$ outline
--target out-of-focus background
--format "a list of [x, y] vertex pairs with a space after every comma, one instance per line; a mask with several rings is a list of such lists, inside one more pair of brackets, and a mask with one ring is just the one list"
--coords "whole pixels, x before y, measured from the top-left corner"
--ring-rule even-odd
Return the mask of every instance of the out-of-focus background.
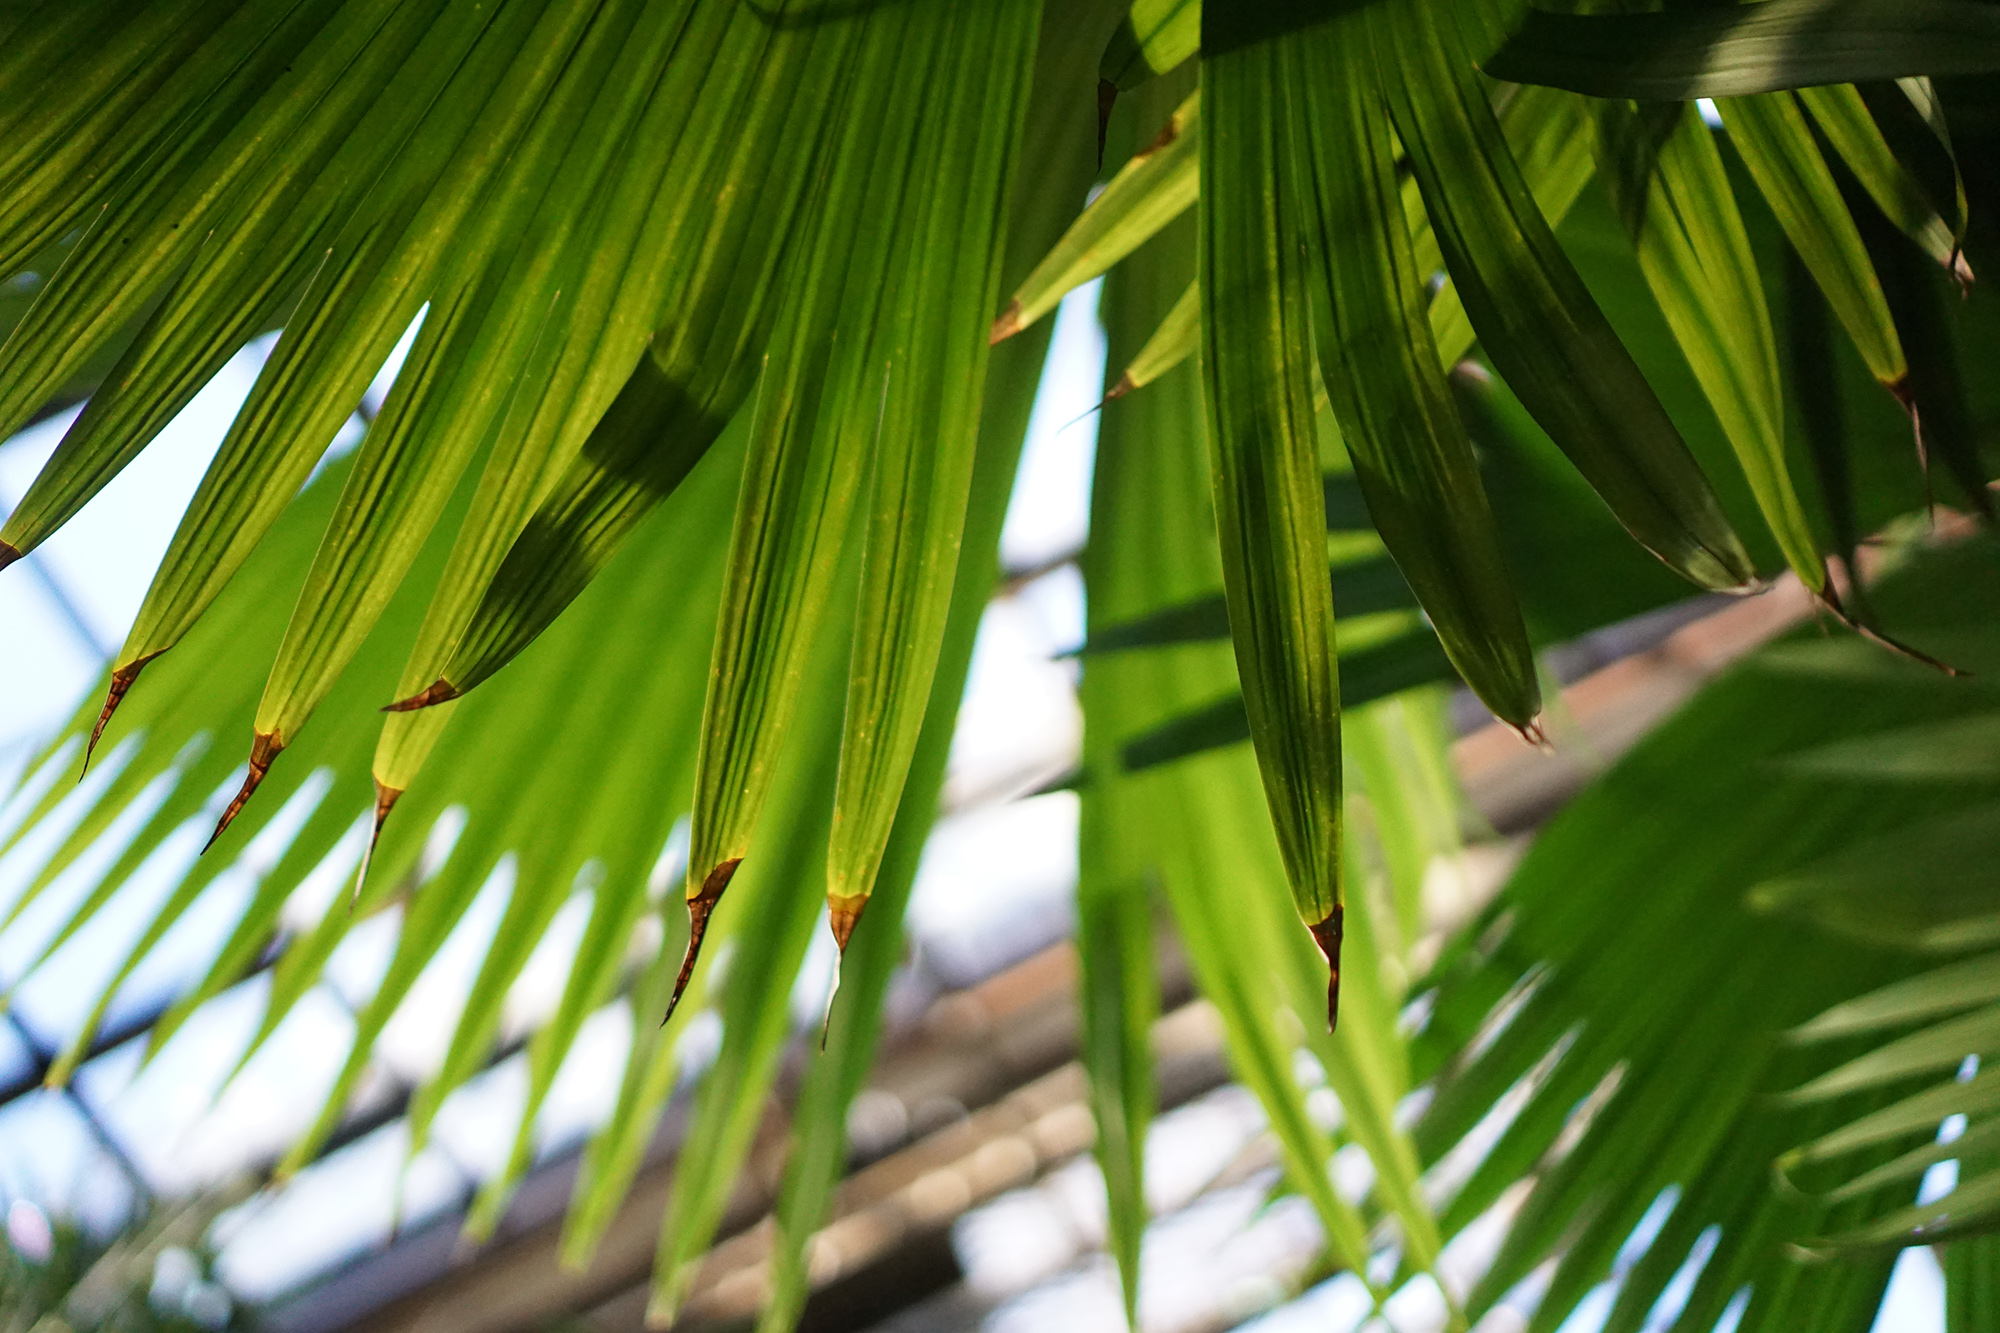
[[[559, 1226], [582, 1142], [611, 1111], [637, 1016], [622, 999], [590, 1017], [542, 1112], [535, 1167], [491, 1243], [468, 1246], [458, 1227], [477, 1185], [501, 1169], [527, 1087], [522, 1037], [556, 1005], [589, 905], [581, 891], [556, 917], [509, 997], [500, 1058], [446, 1100], [423, 1150], [409, 1155], [408, 1094], [438, 1063], [510, 887], [504, 862], [399, 1009], [330, 1148], [280, 1189], [253, 1188], [315, 1113], [351, 1046], [355, 1016], [386, 968], [400, 917], [387, 912], [353, 932], [275, 1037], [237, 1069], [261, 1012], [262, 971], [207, 1004], [148, 1060], [148, 1028], [203, 968], [304, 810], [265, 829], [242, 864], [205, 893], [118, 993], [99, 1042], [66, 1087], [43, 1089], [47, 1066], [84, 1024], [86, 1005], [198, 848], [177, 835], [49, 962], [27, 971], [117, 844], [115, 835], [0, 932], [0, 1200], [14, 1281], [22, 1258], [94, 1269], [102, 1299], [160, 1327], [402, 1330], [641, 1327], [656, 1224], [686, 1105], [672, 1102], [596, 1265], [582, 1276], [558, 1267]], [[1075, 558], [1086, 537], [1095, 404], [1105, 362], [1093, 283], [1063, 304], [1002, 544], [1011, 579], [986, 613], [952, 756], [944, 815], [931, 839], [909, 912], [910, 954], [892, 990], [882, 1060], [848, 1122], [855, 1164], [816, 1247], [807, 1329], [1080, 1333], [1124, 1327], [1074, 1030], [1077, 800], [1058, 787], [1081, 743], [1075, 688], [1085, 605]], [[1150, 1207], [1139, 1315], [1146, 1333], [1441, 1328], [1436, 1288], [1408, 1287], [1377, 1314], [1355, 1277], [1318, 1278], [1322, 1233], [1308, 1205], [1277, 1193], [1281, 1166], [1255, 1097], [1231, 1079], [1214, 1011], [1196, 999], [1182, 959], [1162, 960], [1167, 1009], [1155, 1032], [1164, 1108], [1147, 1141]], [[78, 707], [122, 638], [179, 513], [269, 348], [266, 341], [241, 353], [154, 445], [62, 532], [0, 580], [0, 778], [14, 791], [41, 742]], [[1558, 650], [1550, 665], [1570, 685], [1563, 751], [1542, 756], [1493, 728], [1468, 698], [1455, 701], [1460, 778], [1492, 835], [1434, 871], [1426, 889], [1437, 921], [1462, 920], [1490, 894], [1541, 820], [1709, 673], [1802, 615], [1803, 605], [1775, 596], [1737, 605], [1697, 599]], [[781, 1144], [772, 1112], [680, 1327], [734, 1329], [754, 1320]], [[1876, 1326], [1885, 1333], [1943, 1329], [1941, 1276], [1929, 1250], [1907, 1251]], [[65, 412], [0, 445], [0, 511], [16, 501], [71, 419]], [[294, 893], [287, 920], [314, 920], [348, 876], [360, 848], [351, 838]], [[66, 825], [61, 813], [0, 863], [0, 913], [6, 913]], [[792, 999], [801, 1033], [817, 1026], [834, 960], [822, 934]], [[1454, 1241], [1443, 1268], [1476, 1275], [1499, 1241], [1502, 1216]], [[1591, 1333], [1611, 1311], [1616, 1277], [1575, 1311], [1563, 1333]], [[1635, 1262], [1672, 1208], [1668, 1190], [1627, 1241], [1617, 1272]], [[14, 829], [41, 783], [74, 781], [73, 765], [40, 774], [0, 815], [0, 833]], [[1479, 1327], [1517, 1328], [1539, 1294], [1531, 1280]], [[1694, 1285], [1700, 1244], [1653, 1314], [1662, 1327]], [[717, 1044], [713, 1034], [685, 1042], [681, 1092]], [[1340, 1187], [1357, 1195], [1368, 1187], [1366, 1158], [1352, 1148]], [[779, 1087], [795, 1087], [812, 1043], [798, 1041]], [[662, 887], [680, 874], [672, 839], [656, 876]], [[363, 404], [379, 409], [400, 354]], [[352, 447], [365, 421], [358, 416], [334, 450]]]

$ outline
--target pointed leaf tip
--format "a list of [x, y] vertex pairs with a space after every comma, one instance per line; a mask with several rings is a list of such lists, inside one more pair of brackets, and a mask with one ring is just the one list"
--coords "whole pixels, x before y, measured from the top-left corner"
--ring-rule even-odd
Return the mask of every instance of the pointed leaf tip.
[[[1925, 433], [1922, 411], [1916, 399], [1916, 392], [1906, 374], [1892, 381], [1882, 381], [1884, 386], [1910, 418], [1914, 446], [1925, 489], [1925, 507], [1927, 511], [1935, 509], [1930, 466], [1930, 452]], [[1999, 519], [1990, 490], [1982, 487], [1966, 487], [1966, 492], [1981, 516], [1989, 522]]]
[[837, 943], [838, 956], [823, 1015], [820, 1048], [823, 1053], [826, 1049], [834, 1002], [840, 988], [846, 950], [854, 929], [869, 901], [868, 895], [847, 895], [828, 893], [830, 930]]
[[1909, 377], [1906, 373], [1896, 378], [1883, 382], [1885, 387], [1907, 414], [1911, 416], [1914, 425], [1917, 420], [1918, 412], [1913, 389], [1909, 381]]
[[1882, 632], [1848, 612], [1829, 581], [1825, 589], [1815, 594], [1816, 603], [1843, 625], [1869, 641], [1898, 655], [1954, 678], [1971, 678], [1976, 674], [1968, 669], [1956, 667]]
[[79, 778], [79, 784], [87, 774], [94, 751], [114, 713], [150, 658], [141, 659], [113, 671], [105, 703], [91, 733]]
[[23, 552], [9, 543], [0, 542], [0, 571], [22, 558]]
[[1961, 299], [1967, 299], [1976, 280], [1976, 276], [1960, 247], [1954, 246], [1950, 255], [1950, 261], [1946, 266], [1948, 274], [1958, 286]]
[[374, 779], [376, 798], [370, 837], [360, 862], [349, 903], [350, 914], [357, 905], [386, 820], [403, 793], [402, 789], [385, 786], [379, 779]]
[[[823, 1012], [819, 1049], [823, 1054], [827, 1048], [834, 1003], [839, 992], [843, 975], [845, 943], [845, 937], [836, 933], [841, 952], [836, 964]], [[851, 921], [849, 927], [851, 933]]]
[[394, 713], [414, 711], [454, 700], [461, 697], [460, 689], [441, 678], [416, 694], [384, 706], [380, 711]]
[[267, 774], [272, 764], [284, 747], [274, 733], [255, 733], [247, 771], [242, 787], [223, 812], [214, 831], [202, 849], [203, 855], [214, 845], [246, 805]]
[[[1103, 402], [1108, 402], [1122, 397], [1132, 392], [1139, 386], [1135, 383], [1131, 373], [1122, 374], [1120, 378], [1105, 395]], [[1100, 409], [1104, 403], [1099, 403]]]
[[1012, 301], [999, 317], [993, 323], [989, 336], [989, 346], [998, 344], [1017, 333], [1024, 327], [1021, 316], [1022, 306], [1018, 299]]
[[698, 893], [689, 899], [690, 934], [686, 952], [661, 1027], [670, 1021], [692, 976], [704, 939], [708, 920], [740, 864], [742, 858], [732, 858], [718, 863], [706, 876]]
[[1327, 1014], [1329, 1034], [1337, 1029], [1340, 976], [1340, 958], [1344, 929], [1344, 908], [1336, 905], [1323, 920], [1308, 927], [1328, 964]]

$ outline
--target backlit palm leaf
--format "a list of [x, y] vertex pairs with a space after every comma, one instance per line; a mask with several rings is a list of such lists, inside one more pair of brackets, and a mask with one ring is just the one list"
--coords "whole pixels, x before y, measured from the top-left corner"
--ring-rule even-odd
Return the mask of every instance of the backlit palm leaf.
[[[914, 865], [929, 825], [1039, 363], [1038, 333], [985, 350], [997, 306], [1006, 333], [1105, 268], [1114, 378], [1094, 496], [1079, 909], [1086, 1042], [1117, 1256], [1137, 1292], [1154, 893], [1158, 888], [1339, 1263], [1362, 1269], [1389, 1233], [1412, 1270], [1532, 1167], [1536, 1192], [1468, 1314], [1560, 1249], [1542, 1327], [1565, 1316], [1664, 1184], [1683, 1199], [1619, 1296], [1613, 1324], [1635, 1328], [1703, 1225], [1725, 1227], [1683, 1322], [1753, 1285], [1748, 1327], [1839, 1326], [1872, 1310], [1881, 1268], [1787, 1269], [1778, 1240], [1901, 1238], [1913, 1219], [1863, 1220], [1936, 1153], [1892, 1161], [1824, 1209], [1767, 1192], [1769, 1159], [1853, 1117], [1845, 1102], [1753, 1119], [1750, 1104], [1831, 1064], [1776, 1032], [1902, 968], [1739, 905], [1753, 877], [1801, 873], [1832, 815], [1786, 796], [1739, 833], [1745, 855], [1706, 877], [1665, 822], [1607, 866], [1592, 857], [1654, 774], [1692, 769], [1751, 715], [1773, 753], [1831, 726], [1808, 685], [1734, 677], [1555, 829], [1508, 893], [1509, 930], [1460, 940], [1413, 1058], [1397, 1025], [1425, 865], [1456, 838], [1430, 703], [1358, 704], [1459, 674], [1507, 721], [1530, 728], [1540, 703], [1530, 651], [1691, 591], [1736, 585], [1788, 563], [1818, 591], [1824, 557], [1914, 503], [1908, 465], [1811, 421], [1823, 501], [1790, 456], [1787, 399], [1815, 385], [1887, 384], [1976, 501], [1987, 480], [1933, 265], [1964, 280], [1965, 193], [1925, 74], [2000, 66], [1985, 5], [1802, 0], [1581, 19], [1477, 3], [1221, 7], [705, 0], [225, 0], [67, 0], [28, 8], [0, 53], [0, 275], [23, 280], [0, 354], [0, 432], [95, 390], [0, 534], [0, 562], [35, 549], [105, 486], [251, 337], [282, 332], [175, 536], [106, 685], [40, 759], [13, 846], [47, 852], [8, 919], [50, 918], [43, 965], [64, 968], [147, 859], [179, 857], [174, 886], [115, 960], [52, 1079], [74, 1072], [139, 964], [236, 863], [259, 872], [227, 940], [154, 1030], [152, 1049], [268, 956], [267, 1040], [357, 924], [392, 914], [397, 944], [330, 1095], [282, 1165], [296, 1170], [337, 1131], [389, 1020], [500, 867], [512, 884], [441, 1061], [411, 1101], [412, 1146], [501, 1040], [505, 996], [564, 905], [587, 893], [590, 913], [556, 1012], [529, 1042], [529, 1094], [506, 1169], [485, 1184], [470, 1226], [491, 1229], [535, 1151], [537, 1113], [585, 1016], [629, 991], [636, 1031], [617, 1106], [584, 1158], [565, 1254], [587, 1263], [680, 1076], [673, 997], [722, 1016], [716, 1072], [697, 1095], [658, 1250], [654, 1313], [676, 1310], [715, 1231], [791, 1034], [790, 989], [826, 892], [849, 975], [797, 1104], [767, 1325], [792, 1323], [808, 1286], [803, 1254], [843, 1164], [845, 1107], [866, 1076]], [[1790, 244], [1873, 377], [1781, 346], [1764, 255]], [[1556, 1048], [1526, 1107], [1441, 1215], [1418, 1173]], [[303, 487], [394, 347], [410, 339], [400, 375], [355, 453]], [[1149, 143], [1087, 210], [1093, 85], [1120, 138]], [[1355, 892], [1340, 1030], [1307, 1021], [1338, 945], [1344, 886]], [[1302, 1057], [1323, 1069], [1343, 1108], [1337, 1138], [1312, 1118], [1292, 1071]], [[1356, 1205], [1324, 1168], [1337, 1140], [1371, 1156], [1377, 1185]], [[1753, 1035], [1694, 1001], [1783, 994]], [[1690, 1043], [1714, 1054], [1712, 1103], [1671, 1085]], [[1597, 1119], [1554, 1161], [1570, 1109], [1617, 1068]], [[1493, 1001], [1533, 976], [1518, 1014], [1490, 1046], [1474, 1040]], [[1444, 1071], [1414, 1144], [1395, 1117], [1412, 1084]], [[727, 976], [694, 966], [703, 927], [735, 946]], [[1741, 174], [1685, 99], [1714, 94]], [[1640, 912], [1607, 911], [1645, 873], [1667, 876]], [[1838, 726], [1906, 722], [1894, 706], [1860, 700]], [[99, 766], [80, 793], [65, 782], [98, 730]], [[1964, 591], [1935, 574], [1909, 583], [1949, 609]], [[1967, 664], [1992, 656], [1976, 632], [1949, 646]], [[691, 810], [685, 863], [660, 851]]]

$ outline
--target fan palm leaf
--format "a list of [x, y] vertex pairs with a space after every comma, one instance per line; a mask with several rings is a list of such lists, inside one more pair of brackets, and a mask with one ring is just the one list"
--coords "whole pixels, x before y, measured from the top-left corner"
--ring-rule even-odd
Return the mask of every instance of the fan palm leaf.
[[[1746, 1129], [1752, 1098], [1821, 1072], [1819, 1051], [1771, 1035], [1899, 969], [1738, 907], [1751, 876], [1794, 872], [1833, 822], [1786, 806], [1793, 834], [1698, 884], [1684, 875], [1627, 918], [1565, 905], [1550, 885], [1648, 772], [1695, 762], [1766, 695], [1746, 672], [1560, 825], [1508, 892], [1504, 948], [1469, 934], [1438, 975], [1432, 1023], [1412, 1045], [1397, 1027], [1426, 860], [1454, 840], [1433, 694], [1364, 704], [1457, 679], [1530, 735], [1541, 705], [1534, 649], [1688, 593], [1792, 571], [1846, 617], [1826, 562], [1914, 499], [1822, 419], [1807, 469], [1787, 403], [1813, 383], [1915, 411], [1926, 443], [1979, 502], [1986, 475], [1933, 287], [1967, 280], [1965, 192], [1927, 75], [2000, 67], [1986, 5], [1803, 0], [1580, 17], [1477, 3], [1284, 4], [1246, 15], [1178, 0], [1113, 4], [349, 0], [89, 0], [27, 7], [0, 58], [0, 267], [11, 331], [0, 349], [0, 429], [90, 395], [0, 534], [0, 562], [34, 551], [110, 482], [249, 339], [280, 332], [187, 511], [103, 686], [38, 761], [11, 846], [40, 856], [8, 919], [50, 922], [36, 965], [62, 969], [148, 858], [181, 857], [172, 889], [109, 966], [51, 1079], [89, 1059], [134, 970], [234, 865], [256, 881], [222, 945], [151, 1032], [157, 1053], [193, 1012], [268, 960], [265, 1043], [360, 921], [393, 914], [397, 944], [332, 1089], [279, 1168], [302, 1168], [336, 1132], [386, 1025], [503, 861], [512, 886], [440, 1062], [411, 1100], [412, 1145], [501, 1040], [506, 995], [564, 904], [587, 892], [590, 915], [560, 1000], [529, 1042], [529, 1094], [505, 1171], [485, 1184], [472, 1226], [491, 1228], [534, 1154], [536, 1114], [586, 1016], [627, 992], [636, 1032], [616, 1108], [585, 1156], [566, 1254], [587, 1263], [680, 1076], [678, 1001], [722, 1016], [723, 1046], [696, 1100], [657, 1255], [654, 1315], [673, 1313], [716, 1229], [791, 1032], [790, 993], [824, 900], [848, 973], [795, 1117], [767, 1326], [795, 1319], [900, 941], [900, 914], [936, 799], [1046, 333], [1035, 320], [1100, 273], [1114, 361], [1093, 502], [1079, 923], [1087, 1059], [1128, 1309], [1137, 1293], [1157, 890], [1343, 1266], [1392, 1243], [1413, 1270], [1553, 1149], [1575, 1101], [1603, 1085], [1601, 1110], [1537, 1186], [1468, 1316], [1560, 1250], [1541, 1325], [1561, 1319], [1666, 1183], [1683, 1197], [1613, 1315], [1633, 1326], [1703, 1225], [1725, 1226], [1688, 1310], [1713, 1312], [1750, 1279], [1752, 1328], [1872, 1301], [1880, 1266], [1780, 1272], [1777, 1239], [1836, 1235], [1921, 1161], [1906, 1155], [1823, 1209], [1766, 1193], [1761, 1164], [1837, 1123], [1817, 1101]], [[1557, 1049], [1527, 1108], [1441, 1213], [1420, 1172]], [[1770, 317], [1786, 246], [1858, 356], [1814, 353]], [[1722, 1094], [1699, 1108], [1668, 1086], [1672, 1032], [1713, 1046]], [[1717, 1014], [1666, 1023], [1716, 986], [1789, 1005], [1749, 1036]], [[394, 388], [351, 457], [322, 463], [368, 385], [407, 338]], [[1336, 1141], [1360, 1144], [1377, 1169], [1368, 1198], [1341, 1196], [1324, 1169]], [[1329, 1132], [1292, 1076], [1300, 1057], [1323, 1068], [1343, 1111]], [[1094, 151], [1141, 146], [1084, 209]], [[1525, 985], [1519, 1011], [1490, 1046], [1474, 1040], [1494, 1001]], [[1413, 1140], [1395, 1108], [1430, 1078], [1437, 1096]], [[1633, 974], [1659, 988], [1646, 1014], [1628, 1012]], [[1667, 860], [1635, 840], [1617, 875]], [[1717, 97], [1728, 148], [1691, 104]], [[1983, 662], [1977, 634], [1933, 650]], [[101, 751], [80, 791], [55, 780]]]

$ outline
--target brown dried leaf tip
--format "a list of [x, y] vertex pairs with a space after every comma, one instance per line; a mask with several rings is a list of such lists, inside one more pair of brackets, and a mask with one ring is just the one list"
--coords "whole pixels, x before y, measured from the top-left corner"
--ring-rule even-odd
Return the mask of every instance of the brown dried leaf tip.
[[1139, 386], [1135, 384], [1129, 372], [1122, 374], [1120, 378], [1105, 395], [1103, 402], [1108, 402], [1122, 397], [1132, 392]]
[[839, 991], [846, 950], [854, 929], [869, 902], [868, 895], [843, 895], [828, 893], [829, 925], [836, 942], [839, 953], [823, 1016], [820, 1046], [822, 1053], [826, 1049], [834, 1000]]
[[442, 678], [412, 696], [383, 706], [381, 711], [394, 713], [414, 711], [458, 699], [461, 691]]
[[94, 751], [114, 713], [150, 658], [144, 658], [114, 670], [111, 677], [106, 701], [94, 726], [88, 742], [82, 770], [79, 775], [79, 783], [86, 776]]
[[843, 956], [855, 926], [868, 905], [868, 895], [839, 895], [830, 893], [828, 897], [830, 929]]
[[1524, 741], [1545, 754], [1555, 754], [1555, 749], [1542, 724], [1541, 717], [1537, 717], [1524, 725], [1518, 725], [1514, 728]]
[[1320, 922], [1309, 926], [1312, 936], [1324, 955], [1330, 969], [1327, 996], [1328, 1032], [1333, 1032], [1337, 1026], [1340, 974], [1340, 953], [1342, 945], [1344, 924], [1344, 907], [1337, 906]]
[[275, 734], [255, 733], [247, 771], [242, 787], [224, 811], [214, 831], [201, 850], [204, 854], [222, 835], [245, 806], [266, 776], [273, 762], [284, 747]]
[[1008, 306], [994, 322], [989, 333], [989, 346], [996, 345], [1020, 331], [1023, 326], [1021, 317], [1022, 309], [1021, 302], [1017, 299], [1010, 302]]
[[1958, 286], [1960, 296], [1962, 300], [1968, 298], [1976, 279], [1973, 270], [1965, 258], [1961, 247], [1955, 243], [1948, 261], [1944, 266], [1948, 274]]
[[692, 976], [704, 939], [708, 920], [740, 864], [741, 858], [733, 858], [720, 862], [708, 873], [697, 895], [689, 899], [690, 936], [685, 956], [661, 1027], [670, 1021]]
[[386, 820], [403, 793], [401, 789], [391, 788], [374, 779], [376, 798], [370, 837], [359, 866], [349, 903], [349, 912], [353, 911], [358, 901]]
[[0, 542], [0, 570], [4, 570], [8, 566], [22, 558], [23, 554], [19, 549], [6, 542]]

